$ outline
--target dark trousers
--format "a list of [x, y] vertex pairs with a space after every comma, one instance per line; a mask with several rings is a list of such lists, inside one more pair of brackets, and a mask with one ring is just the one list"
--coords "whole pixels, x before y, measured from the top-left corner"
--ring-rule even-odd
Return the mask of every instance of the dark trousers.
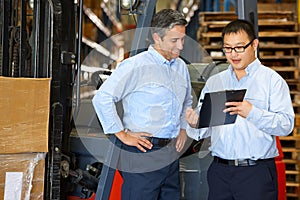
[[[179, 160], [175, 158], [175, 161], [170, 162], [157, 169], [154, 167], [155, 170], [145, 170], [145, 172], [140, 171], [132, 173], [131, 171], [120, 171], [123, 178], [122, 193], [122, 200], [180, 200], [180, 189], [179, 166]], [[125, 145], [122, 149], [132, 152], [135, 151], [141, 156], [145, 155], [149, 155], [149, 159], [152, 158], [151, 154], [155, 155], [156, 153], [161, 155], [169, 151], [175, 151], [175, 148], [171, 147], [162, 147], [165, 148], [169, 148], [165, 152], [161, 151], [160, 147], [155, 147], [154, 145], [152, 152], [145, 153], [141, 153], [137, 148], [133, 147], [129, 147]], [[153, 156], [154, 160], [149, 162], [149, 165], [159, 161], [160, 157]], [[133, 163], [133, 162], [137, 162], [133, 165], [138, 165], [138, 161], [127, 158], [125, 161]]]
[[267, 160], [269, 161], [260, 162], [253, 166], [230, 166], [225, 164], [213, 162], [209, 168], [208, 173], [209, 196], [209, 200], [277, 200], [278, 190], [277, 175], [275, 161], [273, 160]]

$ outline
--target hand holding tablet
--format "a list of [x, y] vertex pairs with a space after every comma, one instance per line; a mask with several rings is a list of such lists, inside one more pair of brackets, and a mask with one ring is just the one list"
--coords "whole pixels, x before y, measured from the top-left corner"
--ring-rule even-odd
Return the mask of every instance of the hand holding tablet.
[[230, 124], [234, 123], [236, 119], [237, 115], [230, 115], [229, 113], [225, 113], [222, 111], [226, 108], [225, 103], [228, 102], [239, 102], [243, 101], [246, 91], [246, 89], [243, 89], [239, 90], [227, 90], [215, 92], [207, 93], [205, 94], [202, 105], [200, 111], [198, 122], [196, 128], [201, 128], [221, 125]]

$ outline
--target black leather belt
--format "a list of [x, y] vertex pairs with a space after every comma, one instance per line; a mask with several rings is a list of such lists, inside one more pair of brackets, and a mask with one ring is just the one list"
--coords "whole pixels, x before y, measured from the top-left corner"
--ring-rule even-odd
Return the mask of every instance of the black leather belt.
[[147, 137], [145, 138], [153, 144], [153, 145], [157, 145], [158, 146], [163, 147], [167, 145], [171, 142], [172, 139], [170, 138], [161, 138], [151, 137]]
[[258, 164], [260, 162], [262, 162], [274, 160], [274, 158], [264, 159], [255, 160], [247, 159], [243, 159], [229, 160], [220, 158], [215, 156], [214, 158], [214, 162], [215, 162], [227, 165], [234, 166], [252, 166]]

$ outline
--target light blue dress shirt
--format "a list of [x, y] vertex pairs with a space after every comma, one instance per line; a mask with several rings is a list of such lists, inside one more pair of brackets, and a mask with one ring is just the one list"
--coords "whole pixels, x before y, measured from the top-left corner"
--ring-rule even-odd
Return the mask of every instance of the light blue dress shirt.
[[[189, 136], [197, 140], [211, 136], [211, 144], [210, 149], [213, 156], [217, 156], [226, 159], [262, 159], [276, 157], [278, 153], [275, 136], [286, 136], [292, 132], [294, 125], [294, 113], [288, 85], [282, 77], [275, 71], [267, 67], [262, 65], [260, 61], [257, 59], [246, 68], [246, 75], [238, 81], [230, 64], [228, 69], [217, 74], [209, 78], [201, 93], [199, 102], [203, 98], [205, 93], [223, 90], [242, 89], [247, 89], [244, 100], [248, 100], [252, 104], [252, 108], [246, 119], [238, 115], [235, 124], [224, 125], [199, 129], [188, 127], [187, 132]], [[201, 102], [198, 105], [198, 113], [201, 107]]]
[[[192, 102], [190, 76], [186, 65], [183, 60], [179, 58], [168, 61], [151, 46], [146, 51], [124, 60], [108, 78], [99, 89], [92, 100], [94, 108], [106, 134], [113, 134], [127, 128], [134, 132], [145, 132], [153, 134], [153, 137], [166, 138], [176, 138], [181, 128], [186, 130], [187, 124], [185, 120], [185, 112], [187, 107], [191, 107]], [[122, 100], [123, 109], [123, 120], [119, 116], [115, 104]]]

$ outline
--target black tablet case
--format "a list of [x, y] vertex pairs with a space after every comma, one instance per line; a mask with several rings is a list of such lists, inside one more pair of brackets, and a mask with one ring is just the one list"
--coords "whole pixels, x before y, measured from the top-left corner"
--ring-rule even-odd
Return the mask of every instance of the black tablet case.
[[240, 90], [228, 90], [220, 91], [216, 92], [206, 93], [204, 97], [198, 121], [197, 128], [201, 128], [215, 126], [235, 123], [235, 122], [237, 115], [230, 115], [227, 111], [227, 113], [222, 112], [225, 108], [225, 102], [242, 102], [246, 92], [246, 89], [242, 89]]

